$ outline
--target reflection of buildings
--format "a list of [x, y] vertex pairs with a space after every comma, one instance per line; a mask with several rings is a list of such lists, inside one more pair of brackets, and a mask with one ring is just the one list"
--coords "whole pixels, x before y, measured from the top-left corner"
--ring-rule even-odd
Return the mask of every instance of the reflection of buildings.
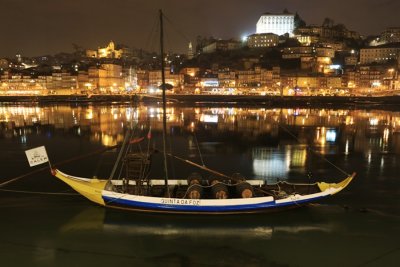
[[[334, 152], [348, 154], [354, 152], [360, 152], [367, 155], [372, 153], [383, 152], [400, 153], [400, 113], [385, 111], [361, 111], [339, 110], [309, 109], [268, 109], [240, 108], [189, 108], [171, 106], [167, 108], [168, 128], [179, 128], [191, 132], [196, 130], [199, 125], [203, 126], [207, 139], [216, 134], [223, 139], [230, 133], [234, 133], [239, 140], [258, 147], [271, 143], [269, 139], [274, 139], [274, 145], [284, 146], [284, 150], [256, 150], [252, 152], [255, 164], [255, 174], [263, 176], [267, 174], [261, 171], [263, 165], [268, 166], [264, 169], [269, 171], [272, 176], [279, 177], [286, 172], [288, 168], [304, 168], [306, 155], [302, 148], [294, 145], [299, 143], [296, 139], [286, 133], [283, 127], [293, 133], [295, 137], [303, 143], [318, 147], [318, 151], [322, 153]], [[74, 107], [58, 105], [60, 106], [35, 107], [5, 106], [0, 107], [0, 133], [3, 137], [8, 138], [29, 134], [40, 134], [40, 131], [19, 131], [34, 126], [50, 126], [57, 131], [75, 129], [77, 134], [90, 136], [91, 140], [100, 142], [104, 145], [113, 145], [122, 139], [123, 132], [131, 118], [147, 127], [151, 125], [154, 132], [162, 132], [162, 109], [157, 106], [141, 106], [136, 109], [126, 106], [104, 106]]]
[[272, 148], [260, 147], [254, 148], [252, 152], [253, 162], [253, 171], [256, 178], [272, 179], [269, 181], [273, 183], [279, 180], [281, 180], [288, 177], [288, 172], [292, 169], [299, 169], [304, 170], [306, 162], [307, 154], [307, 147], [299, 145], [299, 146], [288, 145], [278, 148]]

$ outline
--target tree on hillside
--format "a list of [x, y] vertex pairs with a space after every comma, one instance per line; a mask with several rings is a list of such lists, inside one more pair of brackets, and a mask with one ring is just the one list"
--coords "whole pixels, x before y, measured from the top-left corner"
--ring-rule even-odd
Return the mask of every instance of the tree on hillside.
[[296, 11], [294, 19], [294, 23], [295, 29], [299, 28], [300, 27], [304, 27], [306, 26], [306, 22], [301, 18], [297, 12]]
[[328, 17], [326, 17], [323, 22], [322, 25], [324, 27], [330, 28], [334, 26], [334, 20]]

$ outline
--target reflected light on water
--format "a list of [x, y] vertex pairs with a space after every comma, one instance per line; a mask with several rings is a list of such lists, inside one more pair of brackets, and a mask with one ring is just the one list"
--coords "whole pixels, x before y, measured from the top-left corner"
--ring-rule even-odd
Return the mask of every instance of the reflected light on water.
[[[271, 109], [243, 108], [187, 107], [171, 106], [167, 108], [168, 118], [167, 127], [176, 129], [175, 133], [189, 135], [196, 133], [200, 143], [213, 142], [217, 143], [227, 137], [232, 138], [232, 143], [222, 143], [222, 147], [236, 146], [243, 142], [250, 144], [251, 149], [264, 148], [276, 149], [272, 154], [276, 156], [261, 156], [260, 152], [250, 152], [253, 156], [254, 163], [252, 167], [254, 175], [258, 177], [264, 177], [273, 171], [274, 176], [285, 177], [292, 168], [304, 168], [307, 154], [296, 150], [287, 146], [299, 142], [313, 147], [318, 153], [331, 155], [341, 150], [346, 156], [356, 152], [362, 153], [367, 158], [368, 164], [371, 164], [371, 153], [381, 152], [386, 153], [400, 153], [400, 144], [398, 136], [400, 116], [400, 112], [384, 111], [309, 109]], [[11, 105], [0, 107], [0, 130], [5, 138], [14, 136], [20, 138], [21, 143], [26, 143], [32, 135], [39, 135], [45, 133], [49, 137], [53, 138], [55, 129], [63, 129], [65, 133], [70, 130], [78, 136], [90, 136], [89, 140], [105, 146], [111, 146], [116, 144], [121, 140], [120, 136], [132, 124], [128, 122], [133, 120], [137, 126], [148, 128], [150, 125], [155, 133], [160, 133], [162, 129], [162, 110], [159, 105], [141, 106], [114, 105], [106, 106], [65, 106], [61, 105], [38, 107]], [[287, 136], [286, 131], [292, 132], [293, 137]], [[45, 131], [41, 131], [40, 127], [48, 127]], [[281, 150], [293, 149], [289, 152]], [[265, 145], [259, 143], [266, 142], [269, 144]], [[268, 142], [277, 142], [270, 145]]]

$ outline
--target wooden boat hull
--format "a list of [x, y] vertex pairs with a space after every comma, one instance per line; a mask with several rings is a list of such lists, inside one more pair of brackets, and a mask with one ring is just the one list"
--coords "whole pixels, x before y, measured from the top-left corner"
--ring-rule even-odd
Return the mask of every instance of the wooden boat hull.
[[337, 193], [345, 188], [353, 179], [355, 174], [348, 177], [339, 183], [317, 183], [320, 192], [302, 195], [298, 194], [291, 194], [284, 198], [277, 199], [272, 196], [257, 197], [249, 198], [215, 199], [198, 199], [172, 198], [145, 196], [114, 192], [106, 189], [107, 180], [90, 179], [72, 176], [66, 174], [54, 168], [53, 174], [66, 183], [79, 193], [93, 202], [106, 207], [135, 211], [161, 213], [192, 214], [230, 214], [251, 213], [275, 211], [300, 207], [306, 204], [318, 201], [322, 199]]

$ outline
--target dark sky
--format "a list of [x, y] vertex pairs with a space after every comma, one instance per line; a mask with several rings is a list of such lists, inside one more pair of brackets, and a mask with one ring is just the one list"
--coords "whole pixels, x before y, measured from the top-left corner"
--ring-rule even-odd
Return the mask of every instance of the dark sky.
[[331, 17], [335, 22], [345, 24], [349, 29], [357, 31], [364, 35], [381, 33], [387, 26], [400, 26], [400, 0], [394, 0], [210, 0], [0, 0], [0, 19], [1, 23], [0, 44], [0, 57], [11, 56], [20, 53], [24, 56], [34, 56], [46, 54], [54, 54], [61, 51], [72, 52], [74, 43], [86, 48], [95, 48], [106, 45], [110, 40], [133, 47], [142, 48], [156, 48], [155, 39], [155, 27], [158, 9], [162, 8], [170, 23], [166, 23], [166, 49], [185, 53], [188, 40], [195, 41], [196, 35], [211, 36], [218, 38], [239, 38], [243, 35], [254, 33], [256, 23], [262, 13], [269, 12], [281, 12], [285, 7], [292, 12], [298, 12], [303, 19], [309, 24], [321, 24], [325, 17]]

